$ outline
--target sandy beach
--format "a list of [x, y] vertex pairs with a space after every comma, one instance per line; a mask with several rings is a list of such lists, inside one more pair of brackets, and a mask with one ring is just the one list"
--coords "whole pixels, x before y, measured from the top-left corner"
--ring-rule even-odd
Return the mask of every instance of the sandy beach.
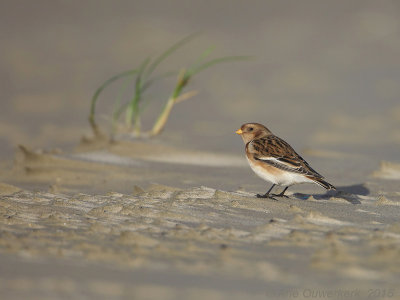
[[[9, 14], [0, 18], [4, 50], [0, 56], [0, 74], [4, 84], [0, 125], [0, 292], [2, 299], [365, 299], [400, 299], [400, 112], [399, 95], [400, 7], [397, 3], [366, 1], [339, 1], [325, 6], [315, 1], [306, 1], [302, 4], [255, 1], [251, 7], [239, 1], [204, 4], [196, 1], [191, 8], [181, 1], [155, 3], [119, 1], [114, 6], [104, 0], [96, 4], [72, 2], [61, 4], [39, 1], [34, 9], [27, 0], [22, 7], [11, 1], [2, 1]], [[191, 84], [200, 94], [174, 108], [164, 133], [156, 138], [137, 138], [123, 131], [109, 140], [94, 137], [87, 122], [90, 99], [95, 89], [111, 75], [140, 63], [141, 59], [198, 30], [205, 32], [177, 57], [164, 62], [167, 71], [213, 44], [222, 55], [254, 55], [255, 60], [218, 66], [195, 78]], [[243, 142], [235, 132], [244, 122], [261, 122], [293, 146], [310, 164], [339, 190], [327, 192], [315, 184], [294, 185], [287, 192], [289, 198], [259, 199], [254, 195], [266, 192], [270, 185], [252, 172], [245, 159]], [[142, 126], [148, 129], [165, 94], [165, 87], [161, 83], [148, 95], [151, 100]], [[99, 105], [99, 124], [106, 134], [110, 133], [111, 91], [105, 93]]]
[[[227, 298], [240, 299], [247, 297], [258, 299], [288, 297], [294, 292], [300, 299], [315, 291], [353, 292], [357, 299], [367, 298], [369, 293], [394, 292], [400, 268], [399, 262], [400, 224], [398, 218], [400, 207], [400, 195], [398, 188], [399, 165], [383, 163], [381, 167], [361, 180], [359, 184], [339, 186], [339, 192], [325, 192], [316, 186], [304, 185], [289, 189], [289, 199], [256, 199], [255, 193], [264, 189], [266, 185], [249, 173], [243, 157], [227, 156], [218, 153], [184, 152], [185, 161], [179, 165], [173, 161], [179, 150], [163, 146], [165, 158], [148, 156], [143, 143], [126, 142], [111, 147], [107, 150], [69, 154], [35, 153], [23, 148], [11, 171], [1, 181], [13, 181], [13, 185], [1, 183], [1, 208], [2, 294], [12, 298], [25, 298], [33, 293], [37, 297], [73, 297], [128, 298]], [[124, 147], [132, 149], [130, 157], [121, 155]], [[209, 162], [200, 166], [199, 157]], [[329, 162], [334, 163], [335, 159], [323, 158]], [[347, 170], [344, 161], [341, 169]]]

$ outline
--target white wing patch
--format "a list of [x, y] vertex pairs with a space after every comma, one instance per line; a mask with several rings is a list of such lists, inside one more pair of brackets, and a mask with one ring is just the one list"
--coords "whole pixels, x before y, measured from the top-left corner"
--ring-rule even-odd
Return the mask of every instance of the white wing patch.
[[273, 157], [258, 157], [255, 159], [263, 161], [277, 167], [279, 167], [284, 170], [291, 170], [296, 171], [300, 169], [301, 168], [301, 164], [297, 167], [296, 167], [291, 164]]

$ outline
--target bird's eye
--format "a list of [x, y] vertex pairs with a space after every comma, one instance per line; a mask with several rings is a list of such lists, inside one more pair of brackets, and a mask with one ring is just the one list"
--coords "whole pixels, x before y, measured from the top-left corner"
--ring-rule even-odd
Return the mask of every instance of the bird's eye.
[[252, 131], [253, 131], [253, 127], [251, 127], [247, 130]]

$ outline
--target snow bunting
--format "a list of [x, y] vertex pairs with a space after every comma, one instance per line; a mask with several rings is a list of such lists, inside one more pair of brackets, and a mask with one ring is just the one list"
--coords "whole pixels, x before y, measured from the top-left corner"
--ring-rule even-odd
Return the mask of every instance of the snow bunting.
[[[301, 183], [315, 183], [323, 187], [328, 190], [337, 188], [325, 181], [323, 176], [310, 167], [308, 163], [298, 154], [294, 150], [287, 142], [276, 136], [268, 129], [263, 125], [256, 123], [247, 123], [235, 132], [242, 137], [245, 144], [246, 157], [253, 171], [261, 178], [272, 183], [272, 187], [264, 194], [257, 194], [258, 198], [273, 198], [273, 196], [288, 197], [284, 195], [289, 186]], [[275, 185], [285, 186], [284, 190], [279, 194], [269, 194]]]

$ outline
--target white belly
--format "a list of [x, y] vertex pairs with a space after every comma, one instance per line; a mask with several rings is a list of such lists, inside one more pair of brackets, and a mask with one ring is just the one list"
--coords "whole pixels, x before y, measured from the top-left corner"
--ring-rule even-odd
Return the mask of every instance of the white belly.
[[312, 183], [313, 181], [304, 176], [300, 174], [281, 171], [283, 172], [276, 172], [276, 174], [269, 173], [265, 169], [260, 166], [254, 164], [246, 157], [252, 170], [261, 178], [274, 184], [284, 186], [288, 186], [301, 183]]

